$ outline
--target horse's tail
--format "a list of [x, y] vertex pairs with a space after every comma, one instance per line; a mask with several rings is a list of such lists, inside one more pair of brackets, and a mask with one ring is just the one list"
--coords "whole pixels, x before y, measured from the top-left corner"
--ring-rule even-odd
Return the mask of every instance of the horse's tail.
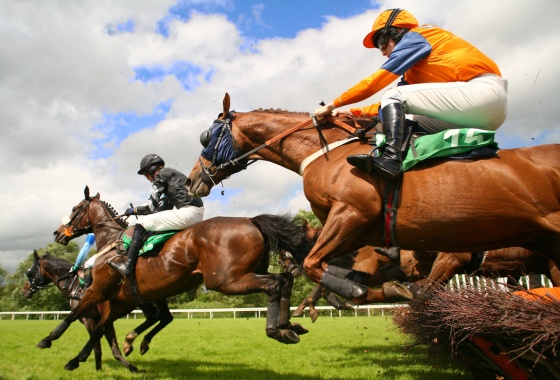
[[307, 230], [306, 226], [299, 224], [289, 214], [280, 215], [263, 214], [249, 219], [259, 229], [262, 234], [265, 241], [267, 251], [278, 251], [283, 249], [291, 253], [298, 263], [301, 264], [312, 248], [316, 240], [316, 237], [310, 238], [307, 235]]

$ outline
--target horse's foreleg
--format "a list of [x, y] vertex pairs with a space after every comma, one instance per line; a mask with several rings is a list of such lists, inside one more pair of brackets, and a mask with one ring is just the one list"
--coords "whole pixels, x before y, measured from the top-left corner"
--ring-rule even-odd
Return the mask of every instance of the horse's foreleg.
[[334, 307], [338, 310], [351, 310], [353, 309], [353, 305], [349, 302], [348, 301], [339, 299], [335, 294], [329, 291], [325, 291], [323, 295], [323, 297], [330, 305]]
[[140, 351], [143, 356], [149, 349], [149, 345], [154, 336], [160, 332], [164, 328], [173, 321], [173, 316], [169, 309], [166, 301], [158, 302], [159, 318], [159, 322], [144, 338], [141, 344], [141, 349]]
[[52, 341], [59, 339], [71, 324], [80, 317], [92, 307], [95, 307], [102, 300], [92, 292], [90, 287], [84, 294], [82, 298], [77, 305], [57, 327], [45, 338], [40, 341], [36, 346], [41, 349], [48, 348], [52, 347]]
[[[102, 350], [100, 342], [97, 342], [94, 347], [95, 363], [96, 370], [99, 371], [102, 369]], [[97, 322], [90, 318], [85, 317], [81, 319], [89, 334], [94, 330], [96, 323]]]
[[71, 311], [66, 318], [46, 337], [41, 340], [36, 346], [41, 349], [48, 348], [52, 347], [52, 341], [57, 340], [77, 318]]
[[367, 295], [368, 287], [362, 284], [370, 275], [368, 273], [339, 267], [330, 264], [324, 272], [321, 281], [321, 285], [327, 289], [334, 292], [339, 295], [356, 303], [354, 300], [359, 300], [368, 296]]
[[113, 323], [108, 323], [105, 328], [104, 334], [106, 339], [110, 346], [112, 351], [113, 357], [131, 372], [139, 372], [137, 368], [133, 365], [128, 362], [123, 356], [120, 350], [116, 335], [115, 329]]
[[[112, 324], [125, 310], [128, 310], [129, 306], [115, 301], [109, 301], [106, 306], [102, 316], [95, 328], [90, 335], [89, 339], [78, 355], [67, 363], [64, 368], [67, 370], [73, 370], [79, 367], [79, 362], [85, 362], [89, 356], [96, 342], [100, 340], [104, 334], [106, 325]], [[131, 371], [134, 371], [130, 368]]]

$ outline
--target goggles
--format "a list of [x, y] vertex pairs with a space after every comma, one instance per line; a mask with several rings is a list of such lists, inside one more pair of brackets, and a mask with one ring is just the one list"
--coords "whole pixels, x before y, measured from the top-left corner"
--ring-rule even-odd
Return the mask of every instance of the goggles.
[[386, 49], [390, 38], [388, 34], [380, 33], [379, 37], [376, 40], [378, 41], [373, 41], [375, 46], [379, 49], [381, 50], [385, 50]]

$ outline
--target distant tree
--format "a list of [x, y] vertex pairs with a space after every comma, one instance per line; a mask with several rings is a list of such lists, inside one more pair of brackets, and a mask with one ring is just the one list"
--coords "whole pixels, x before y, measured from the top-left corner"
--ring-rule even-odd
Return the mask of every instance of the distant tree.
[[315, 228], [322, 226], [321, 222], [319, 220], [315, 214], [311, 211], [306, 211], [302, 209], [300, 209], [297, 214], [296, 213], [295, 219], [301, 219], [306, 220], [309, 224], [310, 227]]
[[0, 289], [3, 286], [5, 279], [8, 274], [8, 271], [2, 267], [1, 263], [0, 265]]

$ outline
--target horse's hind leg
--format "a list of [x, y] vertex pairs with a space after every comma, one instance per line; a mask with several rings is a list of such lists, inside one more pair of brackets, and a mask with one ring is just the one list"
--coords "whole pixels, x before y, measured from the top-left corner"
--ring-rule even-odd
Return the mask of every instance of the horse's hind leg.
[[173, 316], [169, 310], [167, 302], [165, 300], [156, 303], [159, 311], [159, 322], [144, 338], [142, 342], [140, 351], [143, 356], [149, 349], [149, 345], [154, 336], [158, 333], [169, 324], [173, 321]]
[[317, 319], [318, 315], [318, 311], [314, 307], [321, 296], [323, 290], [321, 286], [317, 285], [309, 295], [304, 299], [300, 305], [294, 312], [292, 315], [294, 317], [299, 317], [303, 316], [305, 308], [309, 306], [310, 312], [310, 317], [313, 323]]
[[[281, 290], [280, 309], [279, 327], [281, 330], [281, 334], [289, 334], [288, 340], [293, 340], [293, 336], [284, 330], [288, 330], [298, 335], [307, 334], [309, 331], [299, 324], [294, 322], [294, 324], [290, 323], [290, 304], [294, 278], [291, 273], [283, 273], [279, 275], [281, 275], [284, 279]], [[296, 340], [299, 341], [299, 336]], [[292, 343], [291, 341], [287, 343]]]
[[133, 330], [126, 335], [125, 340], [123, 346], [125, 356], [129, 356], [133, 351], [133, 343], [137, 336], [141, 334], [160, 320], [160, 315], [155, 305], [150, 303], [139, 305], [139, 306], [143, 312], [146, 317], [146, 320]]
[[[206, 288], [220, 292], [227, 295], [241, 295], [261, 292], [267, 294], [269, 298], [267, 308], [266, 331], [267, 336], [283, 343], [296, 343], [300, 340], [296, 333], [290, 330], [280, 330], [280, 304], [285, 278], [280, 274], [274, 274], [258, 275], [254, 273], [247, 273], [242, 275], [230, 270], [222, 276], [204, 276], [205, 284]], [[289, 320], [289, 302], [288, 304], [288, 317], [283, 318], [284, 322]], [[284, 272], [284, 275], [291, 275]]]

